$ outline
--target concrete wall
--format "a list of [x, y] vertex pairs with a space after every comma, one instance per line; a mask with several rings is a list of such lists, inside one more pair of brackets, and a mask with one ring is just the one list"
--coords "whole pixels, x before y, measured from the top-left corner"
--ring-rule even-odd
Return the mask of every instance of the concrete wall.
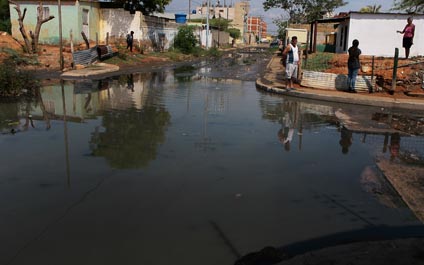
[[140, 28], [142, 15], [138, 10], [135, 14], [131, 14], [123, 9], [102, 9], [100, 17], [100, 38], [104, 40], [108, 32], [110, 37], [121, 38], [125, 38], [130, 31], [134, 31], [134, 39], [138, 40], [142, 37], [143, 33], [141, 27]]
[[144, 16], [138, 11], [134, 14], [130, 14], [129, 12], [122, 9], [102, 9], [101, 12], [100, 27], [100, 31], [99, 35], [101, 40], [105, 40], [107, 33], [109, 33], [109, 37], [119, 39], [119, 38], [124, 39], [130, 31], [134, 31], [134, 39], [136, 44], [146, 46], [152, 50], [166, 50], [170, 48], [178, 31], [178, 27], [182, 25], [163, 18]]
[[[394, 56], [395, 47], [399, 48], [399, 56], [404, 58], [404, 48], [402, 48], [402, 41], [403, 35], [396, 32], [398, 30], [403, 30], [407, 23], [406, 20], [411, 15], [403, 14], [374, 14], [352, 13], [350, 15], [350, 19], [347, 23], [348, 29], [347, 44], [345, 49], [339, 45], [341, 34], [341, 27], [343, 24], [340, 25], [338, 31], [337, 52], [346, 52], [351, 45], [354, 39], [358, 39], [360, 43], [359, 47], [364, 55], [387, 56]], [[414, 44], [411, 48], [410, 56], [420, 56], [424, 55], [424, 36], [423, 32], [424, 26], [424, 15], [415, 15], [413, 21], [416, 27], [414, 40]]]
[[[72, 29], [73, 37], [75, 43], [83, 42], [83, 39], [81, 35], [82, 27], [82, 9], [86, 9], [89, 10], [89, 19], [90, 35], [86, 36], [91, 40], [95, 40], [95, 34], [98, 21], [99, 13], [98, 3], [86, 2], [79, 2], [65, 1], [61, 3], [62, 25], [62, 37], [65, 42], [70, 40], [70, 32]], [[54, 16], [55, 18], [43, 24], [41, 28], [39, 39], [40, 44], [59, 44], [59, 19], [57, 2], [43, 2], [43, 7], [48, 8], [50, 16]], [[19, 2], [22, 13], [25, 8], [27, 8], [24, 24], [27, 32], [34, 31], [37, 20], [37, 10], [38, 2]], [[12, 36], [20, 41], [24, 41], [19, 29], [18, 16], [13, 4], [9, 4], [12, 27]]]

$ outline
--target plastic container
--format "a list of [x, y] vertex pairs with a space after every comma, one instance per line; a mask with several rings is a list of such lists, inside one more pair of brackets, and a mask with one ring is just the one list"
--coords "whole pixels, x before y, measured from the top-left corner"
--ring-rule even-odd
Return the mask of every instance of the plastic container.
[[175, 19], [176, 23], [180, 23], [182, 24], [186, 23], [186, 14], [175, 14]]

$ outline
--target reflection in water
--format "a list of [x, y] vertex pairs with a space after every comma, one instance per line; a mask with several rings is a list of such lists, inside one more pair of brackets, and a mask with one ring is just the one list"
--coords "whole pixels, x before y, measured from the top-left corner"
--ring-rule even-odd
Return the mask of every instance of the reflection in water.
[[103, 114], [102, 131], [98, 127], [93, 134], [90, 144], [94, 156], [104, 156], [112, 168], [139, 168], [147, 166], [149, 161], [156, 159], [158, 145], [164, 142], [165, 136], [165, 132], [170, 120], [170, 114], [163, 108], [152, 106], [145, 106], [141, 111], [134, 108], [125, 110], [108, 111]]
[[349, 150], [349, 148], [352, 144], [352, 133], [351, 131], [347, 129], [343, 126], [341, 129], [341, 138], [339, 142], [339, 143], [342, 148], [342, 152], [343, 154], [347, 154]]
[[[335, 115], [336, 107], [258, 93], [253, 82], [193, 78], [182, 82], [171, 71], [165, 72], [126, 75], [79, 85], [74, 81], [67, 81], [62, 84], [46, 83], [37, 102], [6, 105], [0, 104], [1, 150], [13, 150], [0, 153], [0, 205], [1, 234], [0, 263], [9, 264], [76, 264], [83, 259], [92, 264], [117, 264], [123, 260], [143, 264], [198, 264], [201, 256], [203, 264], [231, 264], [243, 254], [255, 252], [272, 254], [273, 249], [264, 246], [280, 247], [316, 238], [325, 240], [327, 235], [354, 230], [345, 237], [351, 238], [364, 228], [395, 227], [418, 225], [419, 221], [405, 205], [387, 196], [384, 185], [385, 178], [374, 174], [376, 155], [384, 155], [390, 163], [391, 149], [398, 143], [398, 154], [394, 161], [419, 161], [424, 139], [389, 130], [372, 131], [352, 130]], [[345, 156], [340, 153], [340, 140], [345, 139], [363, 139], [350, 142], [349, 151]], [[289, 143], [291, 152], [284, 152], [281, 146]], [[10, 128], [21, 133], [10, 135]], [[332, 237], [330, 243], [339, 242]]]
[[127, 74], [127, 89], [132, 90], [130, 91], [134, 92], [134, 85], [133, 74], [131, 73], [132, 74]]
[[[279, 132], [279, 138], [281, 143], [284, 144], [284, 147], [286, 151], [290, 151], [290, 144], [292, 141], [295, 128], [299, 130], [301, 133], [301, 127], [301, 123], [299, 123], [299, 113], [298, 104], [297, 102], [285, 101], [283, 106], [284, 112], [284, 116], [282, 119], [282, 127], [283, 127]], [[300, 132], [298, 137], [302, 137]], [[301, 148], [301, 146], [299, 146], [299, 151]]]
[[391, 135], [390, 142], [390, 146], [389, 148], [391, 156], [391, 160], [392, 160], [399, 156], [400, 142], [400, 134], [398, 133], [394, 133]]

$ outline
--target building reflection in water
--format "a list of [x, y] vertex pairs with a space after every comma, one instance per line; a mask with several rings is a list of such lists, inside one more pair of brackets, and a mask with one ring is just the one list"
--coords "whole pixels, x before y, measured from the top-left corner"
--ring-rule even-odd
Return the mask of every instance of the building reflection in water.
[[[334, 128], [339, 128], [334, 131], [330, 130], [326, 133], [335, 133], [334, 137], [339, 139], [338, 144], [340, 145], [342, 154], [348, 155], [351, 148], [359, 144], [378, 147], [382, 155], [386, 154], [391, 161], [402, 159], [410, 159], [405, 157], [413, 157], [424, 162], [424, 137], [414, 137], [424, 135], [424, 128], [422, 118], [418, 117], [393, 114], [385, 114], [373, 112], [368, 116], [363, 114], [360, 118], [368, 118], [367, 123], [362, 120], [355, 120], [355, 115], [348, 118], [350, 123], [346, 124], [334, 113], [340, 109], [330, 106], [313, 104], [300, 101], [283, 98], [282, 102], [275, 105], [267, 105], [266, 102], [260, 102], [264, 117], [268, 119], [281, 124], [281, 128], [277, 132], [277, 139], [284, 147], [285, 151], [291, 151], [293, 142], [298, 141], [298, 150], [302, 151], [302, 139], [304, 130], [319, 130], [329, 125]], [[371, 122], [378, 122], [374, 127]], [[372, 124], [361, 126], [361, 124]], [[356, 135], [358, 140], [354, 141]], [[381, 126], [384, 122], [385, 126]], [[337, 137], [336, 133], [340, 133]], [[348, 126], [352, 124], [355, 126]]]

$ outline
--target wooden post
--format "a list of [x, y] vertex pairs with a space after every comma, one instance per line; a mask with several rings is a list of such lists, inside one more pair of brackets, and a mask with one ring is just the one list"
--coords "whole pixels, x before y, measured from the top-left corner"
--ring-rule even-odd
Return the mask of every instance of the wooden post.
[[90, 48], [90, 45], [86, 35], [82, 30], [81, 34], [85, 42], [87, 50], [88, 49]]
[[309, 38], [310, 32], [307, 32], [307, 39], [306, 48], [305, 52], [306, 50], [305, 57], [305, 68], [307, 63], [308, 58], [309, 48]]
[[372, 56], [372, 66], [371, 81], [371, 88], [369, 90], [370, 93], [374, 92], [373, 91], [373, 87], [374, 89], [373, 85], [374, 75], [374, 70], [375, 60], [375, 56]]
[[107, 32], [106, 37], [106, 45], [108, 45], [109, 41], [109, 32]]
[[302, 63], [303, 51], [301, 48], [298, 55], [299, 57], [299, 61], [297, 75], [297, 81], [300, 85], [300, 79], [302, 78], [300, 78], [302, 75]]
[[314, 25], [313, 41], [313, 53], [316, 53], [317, 38], [317, 34], [318, 22], [316, 21], [315, 20]]
[[394, 62], [393, 73], [392, 81], [391, 94], [393, 94], [396, 88], [397, 71], [398, 65], [398, 61], [399, 49], [397, 48], [395, 48]]
[[75, 67], [72, 54], [73, 54], [74, 50], [73, 43], [73, 32], [71, 28], [70, 33], [70, 38], [71, 54], [71, 66], [73, 70]]
[[100, 45], [99, 44], [98, 39], [98, 32], [96, 32], [96, 46]]

